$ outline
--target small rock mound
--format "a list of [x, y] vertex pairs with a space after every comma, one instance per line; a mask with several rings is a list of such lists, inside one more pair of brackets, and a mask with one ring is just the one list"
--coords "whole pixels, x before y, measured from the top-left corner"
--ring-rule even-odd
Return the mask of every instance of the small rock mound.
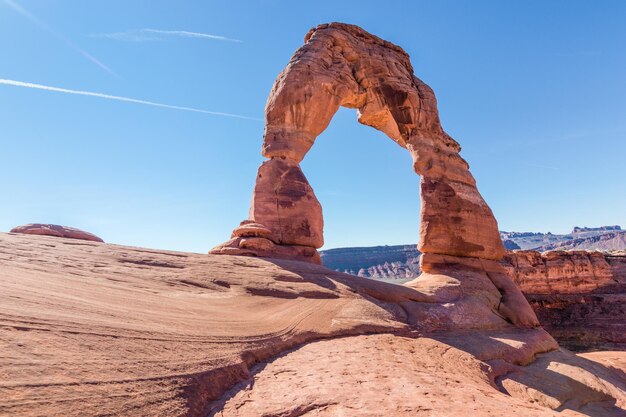
[[99, 242], [104, 242], [101, 238], [91, 233], [80, 230], [75, 228], [64, 226], [49, 224], [39, 224], [28, 224], [16, 227], [10, 230], [10, 233], [43, 235], [67, 238]]

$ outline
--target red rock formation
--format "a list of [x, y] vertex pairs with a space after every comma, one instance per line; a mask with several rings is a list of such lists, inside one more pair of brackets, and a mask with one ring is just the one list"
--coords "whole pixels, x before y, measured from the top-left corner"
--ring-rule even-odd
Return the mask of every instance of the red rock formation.
[[[249, 216], [233, 233], [232, 239], [211, 250], [211, 254], [228, 254], [296, 259], [317, 263], [322, 262], [316, 250], [323, 245], [323, 224], [321, 207], [299, 165], [319, 134], [324, 131], [340, 106], [357, 109], [359, 122], [380, 130], [412, 155], [414, 171], [421, 176], [420, 251], [424, 253], [420, 261], [429, 267], [427, 272], [410, 284], [417, 289], [427, 288], [432, 293], [426, 298], [437, 305], [419, 320], [442, 322], [442, 316], [455, 317], [446, 321], [450, 327], [499, 326], [503, 320], [525, 327], [539, 326], [537, 319], [520, 292], [497, 262], [505, 253], [494, 215], [479, 193], [468, 165], [459, 154], [461, 147], [441, 128], [434, 91], [415, 76], [408, 55], [399, 47], [370, 34], [353, 25], [330, 23], [313, 28], [305, 37], [305, 44], [299, 48], [274, 84], [265, 109], [266, 124], [262, 154], [269, 159], [259, 168]], [[258, 236], [257, 227], [268, 230], [263, 237]], [[250, 221], [258, 225], [253, 232], [248, 230]], [[468, 320], [470, 309], [475, 315]]]
[[28, 224], [16, 227], [10, 230], [10, 233], [15, 233], [51, 236], [76, 239], [99, 242], [103, 242], [103, 240], [94, 234], [70, 227], [50, 224]]
[[285, 69], [276, 79], [266, 106], [266, 124], [262, 154], [271, 159], [260, 166], [250, 211], [250, 219], [271, 231], [267, 236], [247, 240], [246, 230], [235, 230], [237, 237], [213, 249], [210, 253], [283, 257], [319, 262], [316, 250], [323, 245], [323, 224], [321, 208], [299, 165], [319, 134], [323, 132], [340, 106], [358, 109], [358, 121], [380, 130], [412, 154], [414, 171], [421, 176], [421, 206], [420, 251], [427, 253], [498, 260], [504, 253], [495, 218], [478, 191], [467, 164], [459, 155], [460, 147], [441, 127], [434, 92], [414, 74], [408, 55], [399, 47], [368, 33], [353, 25], [330, 23], [313, 28], [305, 37], [305, 43], [294, 55]]
[[583, 350], [602, 348], [626, 348], [626, 274], [626, 256], [604, 254], [597, 252], [573, 251], [574, 252], [556, 251], [541, 253], [534, 251], [509, 252], [501, 262], [522, 291], [535, 311], [542, 325], [562, 344], [572, 349]]
[[[539, 326], [539, 321], [523, 295], [510, 278], [505, 268], [499, 262], [477, 258], [458, 257], [425, 253], [421, 255], [420, 263], [422, 275], [404, 285], [429, 295], [436, 304], [422, 309], [428, 311], [427, 315], [420, 316], [420, 321], [429, 322], [433, 317], [450, 323], [450, 328], [469, 327], [471, 322], [483, 328], [497, 327], [502, 319], [519, 326], [534, 327]], [[440, 328], [445, 327], [439, 323]]]
[[566, 294], [589, 293], [615, 285], [615, 275], [604, 254], [597, 252], [576, 251], [572, 252], [554, 251], [541, 253], [531, 250], [511, 252], [507, 253], [503, 260], [503, 265], [509, 269], [510, 274], [523, 292], [529, 294]]

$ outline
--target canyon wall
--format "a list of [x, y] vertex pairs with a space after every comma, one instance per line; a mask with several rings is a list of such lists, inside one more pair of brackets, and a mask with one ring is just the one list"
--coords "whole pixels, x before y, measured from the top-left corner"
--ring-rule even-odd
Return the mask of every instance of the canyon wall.
[[544, 328], [564, 346], [573, 350], [626, 349], [626, 258], [626, 254], [605, 254], [598, 252], [574, 251], [554, 251], [542, 253], [534, 251], [518, 251], [508, 253], [501, 262], [507, 269], [530, 303]]

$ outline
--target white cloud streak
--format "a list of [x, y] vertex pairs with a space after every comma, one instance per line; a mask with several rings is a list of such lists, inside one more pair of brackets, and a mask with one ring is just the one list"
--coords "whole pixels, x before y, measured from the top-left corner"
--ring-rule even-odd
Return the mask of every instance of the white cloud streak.
[[38, 84], [19, 81], [6, 79], [0, 79], [0, 85], [4, 85], [34, 89], [68, 94], [95, 97], [105, 99], [125, 102], [145, 105], [163, 108], [179, 110], [206, 114], [227, 117], [258, 121], [262, 121], [262, 119], [229, 113], [212, 111], [189, 107], [172, 105], [143, 100], [88, 91], [75, 90]]
[[120, 32], [119, 32], [93, 34], [90, 36], [130, 42], [139, 42], [162, 41], [172, 37], [196, 38], [230, 42], [242, 43], [241, 40], [230, 38], [223, 36], [197, 32], [178, 30], [162, 30], [146, 28], [142, 29], [136, 29]]
[[36, 16], [31, 13], [13, 0], [4, 0], [4, 3], [45, 31], [51, 34], [72, 49], [99, 67], [112, 75], [117, 76], [110, 68], [93, 56], [81, 48], [69, 39], [54, 30]]

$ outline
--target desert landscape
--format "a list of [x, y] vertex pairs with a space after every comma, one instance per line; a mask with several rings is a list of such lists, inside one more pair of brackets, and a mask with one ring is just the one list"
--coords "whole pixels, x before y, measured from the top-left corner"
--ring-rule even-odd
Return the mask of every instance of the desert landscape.
[[[410, 57], [401, 47], [352, 24], [333, 22], [312, 27], [273, 84], [265, 109], [262, 162], [256, 174], [249, 213], [222, 242], [204, 254], [121, 245], [69, 225], [34, 223], [16, 226], [0, 236], [0, 415], [5, 416], [420, 416], [626, 416], [626, 258], [624, 233], [619, 226], [577, 227], [569, 234], [502, 232], [461, 152], [461, 145], [442, 128], [435, 92], [416, 75]], [[379, 131], [410, 155], [410, 167], [419, 178], [419, 243], [415, 245], [325, 249], [323, 208], [300, 165], [341, 107], [357, 110], [358, 122]]]
[[561, 348], [541, 327], [515, 327], [498, 313], [499, 293], [482, 274], [456, 271], [454, 276], [440, 276], [420, 289], [364, 279], [299, 261], [168, 252], [48, 236], [1, 234], [2, 291], [2, 374], [0, 413], [7, 416], [160, 415], [407, 415], [506, 415], [548, 416], [559, 415], [620, 416], [624, 408], [624, 353], [602, 351], [577, 355]]

